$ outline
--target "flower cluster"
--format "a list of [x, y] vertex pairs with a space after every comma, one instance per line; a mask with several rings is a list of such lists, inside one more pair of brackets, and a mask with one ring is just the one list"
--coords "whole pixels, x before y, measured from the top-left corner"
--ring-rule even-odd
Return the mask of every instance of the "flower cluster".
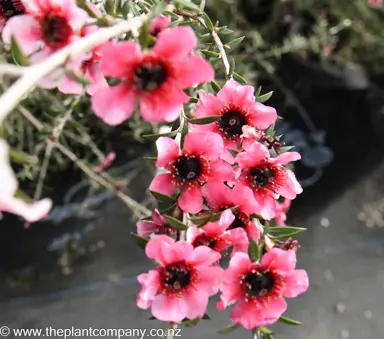
[[[172, 123], [171, 132], [165, 135], [155, 135], [157, 150], [156, 166], [158, 170], [149, 187], [150, 193], [157, 199], [171, 202], [164, 211], [155, 209], [151, 216], [138, 222], [136, 239], [144, 243], [147, 257], [156, 261], [157, 268], [137, 277], [142, 287], [137, 299], [137, 306], [143, 309], [151, 308], [153, 316], [162, 321], [177, 323], [200, 320], [205, 315], [210, 297], [220, 292], [221, 300], [216, 307], [221, 310], [235, 303], [231, 316], [232, 322], [253, 331], [277, 321], [286, 311], [287, 305], [284, 298], [294, 298], [308, 289], [308, 278], [305, 270], [296, 270], [296, 251], [299, 245], [289, 237], [301, 229], [284, 226], [290, 202], [303, 191], [289, 165], [300, 158], [299, 153], [286, 151], [274, 134], [274, 126], [278, 117], [275, 109], [262, 103], [262, 99], [253, 87], [234, 80], [235, 73], [230, 70], [222, 88], [215, 82], [215, 70], [199, 50], [199, 40], [192, 27], [173, 22], [170, 16], [160, 15], [154, 18], [150, 17], [139, 33], [104, 42], [89, 52], [72, 59], [39, 82], [40, 87], [51, 89], [56, 88], [64, 94], [89, 94], [93, 113], [105, 123], [111, 126], [122, 124], [137, 112], [144, 121], [151, 123]], [[24, 0], [12, 3], [16, 12], [8, 17], [2, 32], [2, 40], [9, 45], [17, 44], [20, 50], [33, 64], [42, 62], [64, 48], [72, 45], [85, 37], [98, 34], [100, 21], [111, 25], [109, 17], [93, 4], [85, 2], [86, 8], [80, 8], [75, 0]], [[10, 177], [4, 189], [0, 209], [20, 214], [32, 222], [49, 212], [51, 202], [45, 200], [26, 207], [13, 197], [17, 186], [9, 167], [3, 166], [3, 179]], [[217, 35], [216, 29], [208, 17], [200, 18], [201, 13], [181, 11], [182, 15], [191, 15], [194, 19], [198, 18], [211, 35]], [[101, 173], [110, 166], [116, 155], [111, 152], [93, 172]], [[226, 59], [223, 44], [219, 41], [219, 53], [207, 51]], [[229, 266], [224, 269], [220, 260], [228, 255], [230, 259]], [[209, 93], [207, 83], [215, 89], [216, 94]], [[1, 148], [6, 153], [6, 144]]]

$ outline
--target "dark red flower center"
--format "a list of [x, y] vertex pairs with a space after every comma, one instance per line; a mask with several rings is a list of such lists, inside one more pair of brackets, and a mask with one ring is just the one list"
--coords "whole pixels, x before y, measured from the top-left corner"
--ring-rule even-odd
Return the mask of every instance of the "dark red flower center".
[[235, 218], [231, 225], [229, 226], [228, 230], [234, 229], [237, 228], [243, 228], [248, 224], [249, 218], [244, 214], [240, 212], [236, 211], [232, 214], [234, 214]]
[[195, 157], [184, 156], [180, 156], [176, 162], [174, 166], [175, 166], [176, 178], [180, 181], [194, 182], [195, 181], [199, 178], [202, 173], [203, 169], [203, 164], [202, 164], [200, 159]]
[[284, 242], [276, 246], [277, 247], [283, 250], [287, 250], [286, 251], [290, 250], [294, 250], [296, 252], [299, 246], [299, 244], [297, 240], [293, 240], [291, 237]]
[[25, 14], [25, 9], [23, 5], [20, 1], [21, 0], [4, 0], [0, 1], [0, 16], [6, 18], [4, 19], [8, 19], [14, 16]]
[[247, 274], [243, 281], [245, 288], [245, 292], [247, 296], [256, 298], [268, 294], [273, 289], [275, 285], [275, 281], [274, 277], [270, 272], [266, 271], [261, 272], [254, 270]]
[[247, 120], [244, 114], [238, 111], [233, 110], [229, 110], [223, 114], [219, 121], [218, 120], [219, 127], [228, 138], [233, 138], [238, 137], [243, 134], [242, 133], [242, 127], [247, 124]]
[[47, 45], [52, 48], [57, 49], [62, 47], [68, 44], [70, 38], [73, 33], [71, 26], [69, 26], [67, 19], [61, 16], [49, 14], [44, 17], [42, 24], [42, 30], [44, 39]]
[[259, 167], [255, 168], [252, 168], [250, 171], [248, 176], [250, 181], [252, 185], [261, 188], [266, 188], [270, 183], [274, 181], [275, 173], [275, 172], [272, 168], [266, 167]]
[[151, 92], [157, 89], [166, 81], [167, 77], [167, 71], [164, 66], [160, 63], [145, 63], [145, 62], [140, 65], [134, 70], [135, 78], [134, 77], [135, 87], [138, 89]]
[[190, 284], [191, 280], [191, 272], [189, 268], [185, 264], [185, 262], [176, 263], [166, 266], [163, 279], [165, 287], [173, 291], [177, 291], [186, 287]]
[[216, 243], [216, 239], [210, 237], [204, 233], [202, 233], [196, 237], [193, 243], [194, 248], [195, 247], [200, 246], [206, 246], [212, 248], [214, 247]]

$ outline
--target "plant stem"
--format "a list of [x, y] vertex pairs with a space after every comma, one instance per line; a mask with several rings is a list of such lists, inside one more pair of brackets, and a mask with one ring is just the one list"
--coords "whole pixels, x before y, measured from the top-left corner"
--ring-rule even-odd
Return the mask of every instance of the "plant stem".
[[141, 16], [128, 19], [128, 20], [120, 22], [113, 26], [99, 29], [94, 33], [80, 39], [55, 53], [45, 60], [38, 64], [25, 68], [22, 75], [0, 98], [0, 125], [5, 118], [17, 105], [29, 91], [33, 89], [39, 82], [43, 78], [59, 67], [63, 65], [71, 58], [75, 57], [92, 50], [97, 46], [107, 41], [124, 33], [130, 32], [137, 37], [138, 31], [146, 19], [146, 14]]
[[218, 48], [225, 68], [226, 74], [228, 77], [230, 74], [230, 64], [226, 53], [222, 42], [216, 30], [217, 29], [213, 29], [211, 33], [214, 40]]

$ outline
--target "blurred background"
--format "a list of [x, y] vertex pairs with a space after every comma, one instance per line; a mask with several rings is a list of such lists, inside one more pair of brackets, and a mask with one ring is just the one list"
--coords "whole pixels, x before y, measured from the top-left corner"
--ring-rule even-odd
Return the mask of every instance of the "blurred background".
[[[245, 36], [242, 44], [230, 53], [236, 62], [236, 71], [254, 86], [262, 86], [262, 92], [275, 91], [267, 104], [276, 107], [282, 119], [276, 127], [286, 143], [303, 155], [295, 170], [305, 190], [294, 202], [288, 216], [287, 224], [307, 228], [307, 232], [300, 236], [299, 267], [308, 270], [310, 281], [309, 292], [290, 302], [286, 315], [304, 323], [300, 327], [273, 326], [277, 338], [292, 339], [383, 338], [384, 329], [384, 228], [384, 7], [379, 1], [357, 0], [207, 0], [207, 14], [229, 28], [221, 32], [223, 39], [233, 31], [239, 36]], [[65, 327], [126, 328], [159, 328], [164, 325], [149, 319], [151, 313], [136, 309], [135, 301], [139, 286], [135, 277], [152, 266], [129, 235], [136, 230], [135, 219], [127, 208], [110, 193], [98, 190], [91, 186], [78, 169], [57, 154], [52, 154], [43, 196], [54, 196], [55, 207], [49, 219], [26, 228], [22, 221], [7, 215], [0, 221], [0, 323], [17, 328]], [[151, 209], [154, 203], [145, 192], [153, 174], [153, 165], [142, 157], [155, 155], [153, 143], [140, 137], [149, 127], [134, 120], [113, 129], [94, 119], [86, 99], [74, 105], [72, 101], [56, 92], [35, 91], [33, 95], [22, 103], [22, 108], [31, 112], [47, 124], [54, 124], [58, 116], [72, 109], [71, 129], [61, 136], [61, 141], [76, 150], [76, 156], [96, 164], [102, 157], [98, 152], [117, 152], [116, 160], [110, 172], [127, 190], [130, 195]], [[19, 115], [11, 115], [5, 132], [11, 145], [29, 154], [37, 154], [39, 159], [29, 158], [19, 176], [23, 190], [28, 194], [37, 188], [31, 184], [41, 171], [37, 163], [44, 158], [46, 132], [37, 133]], [[211, 321], [202, 321], [197, 328], [182, 330], [182, 338], [218, 338], [217, 329], [229, 324], [228, 312], [218, 313], [212, 303], [210, 310]], [[239, 330], [226, 336], [250, 335]], [[8, 87], [7, 79], [1, 79], [2, 91]], [[84, 151], [89, 144], [94, 152]]]

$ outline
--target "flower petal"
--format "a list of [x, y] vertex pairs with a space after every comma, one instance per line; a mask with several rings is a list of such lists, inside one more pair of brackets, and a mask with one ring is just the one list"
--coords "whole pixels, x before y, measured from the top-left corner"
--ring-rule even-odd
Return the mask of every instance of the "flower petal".
[[186, 239], [189, 243], [193, 244], [193, 243], [198, 235], [204, 232], [195, 226], [191, 226], [190, 228], [189, 226], [186, 232]]
[[202, 194], [198, 185], [194, 185], [194, 186], [184, 189], [180, 196], [178, 200], [179, 207], [185, 212], [195, 214], [201, 211], [203, 207], [203, 199]]
[[164, 266], [167, 265], [167, 253], [172, 247], [175, 243], [173, 239], [165, 235], [157, 235], [150, 239], [145, 248], [145, 252], [147, 257], [151, 259], [154, 259], [162, 265]]
[[262, 266], [283, 275], [287, 274], [294, 270], [296, 265], [296, 255], [295, 251], [285, 251], [277, 248], [273, 248], [264, 255], [261, 262]]
[[301, 155], [297, 152], [285, 152], [274, 158], [271, 158], [269, 163], [276, 164], [286, 165], [290, 163], [301, 159]]
[[73, 79], [68, 76], [65, 76], [59, 81], [58, 86], [59, 91], [65, 94], [78, 94], [82, 93], [83, 87], [79, 82]]
[[248, 215], [254, 214], [258, 206], [256, 202], [255, 201], [254, 196], [252, 191], [249, 187], [241, 185], [237, 185], [233, 188], [231, 196], [232, 200], [234, 206], [240, 205], [239, 210], [240, 211]]
[[225, 84], [221, 90], [217, 93], [217, 97], [226, 105], [231, 103], [236, 99], [237, 91], [238, 88], [241, 88], [241, 85], [234, 80], [230, 78]]
[[151, 191], [160, 193], [164, 195], [170, 196], [176, 191], [176, 187], [174, 183], [173, 182], [172, 174], [170, 173], [160, 173], [153, 179], [150, 185], [149, 190]]
[[189, 313], [189, 307], [188, 302], [186, 298], [181, 298], [177, 296], [168, 296], [164, 294], [158, 294], [153, 301], [152, 306], [152, 315], [156, 318], [161, 321], [174, 322], [179, 322], [183, 320]]
[[139, 62], [141, 59], [141, 53], [140, 46], [134, 42], [128, 41], [123, 42], [108, 42], [104, 44], [100, 47], [101, 60], [100, 62], [102, 71], [106, 76], [122, 78], [126, 78], [130, 74], [133, 72], [134, 68]]
[[217, 262], [221, 257], [221, 255], [215, 251], [206, 246], [199, 246], [194, 249], [192, 256], [186, 259], [187, 264], [193, 266], [198, 269], [206, 267], [211, 265]]
[[148, 273], [142, 274], [138, 276], [138, 280], [142, 287], [142, 288], [137, 298], [137, 306], [142, 309], [148, 309], [151, 305], [157, 293], [158, 289], [160, 285], [159, 277], [159, 273], [155, 270], [150, 270]]
[[104, 88], [101, 89], [94, 94], [91, 99], [92, 105], [95, 115], [102, 119], [107, 124], [111, 126], [119, 125], [132, 116], [135, 108], [135, 95], [126, 84], [120, 84], [120, 85]]
[[210, 296], [211, 296], [217, 293], [219, 289], [222, 278], [223, 273], [223, 269], [219, 266], [212, 266], [214, 267], [209, 267], [203, 268], [199, 270], [199, 279], [197, 287], [199, 291], [203, 291], [209, 295]]
[[261, 103], [257, 102], [253, 102], [252, 107], [248, 109], [252, 123], [252, 125], [256, 127], [261, 130], [265, 130], [275, 122], [277, 118], [277, 113], [275, 109], [275, 108], [268, 106], [264, 105]]
[[201, 155], [205, 156], [209, 160], [215, 160], [220, 157], [224, 150], [224, 146], [222, 138], [217, 134], [210, 132], [204, 132], [206, 133], [198, 132], [191, 132], [186, 135], [184, 143], [183, 152], [192, 155]]
[[188, 304], [186, 318], [190, 319], [192, 320], [197, 318], [198, 317], [203, 317], [206, 311], [208, 305], [208, 301], [209, 299], [207, 294], [200, 290], [200, 283], [196, 291], [195, 289], [191, 289], [184, 295], [185, 301]]
[[17, 43], [22, 51], [24, 55], [29, 55], [36, 51], [40, 48], [41, 44], [41, 33], [38, 22], [30, 15], [21, 15], [12, 17], [8, 20], [2, 32], [2, 38], [5, 43], [10, 44], [12, 35], [16, 39]]
[[221, 181], [213, 181], [209, 182], [201, 188], [203, 195], [207, 202], [209, 206], [215, 210], [218, 210], [225, 206], [230, 206], [232, 201], [231, 198], [232, 194], [232, 190]]
[[157, 161], [156, 162], [156, 166], [160, 168], [164, 167], [169, 163], [176, 160], [179, 156], [179, 151], [180, 151], [179, 147], [175, 141], [176, 140], [166, 137], [160, 137], [156, 142], [157, 149], [158, 153]]
[[7, 212], [21, 216], [29, 222], [35, 222], [47, 216], [52, 207], [52, 201], [49, 199], [43, 199], [39, 201], [29, 204], [20, 199], [16, 198], [12, 196], [8, 197], [2, 196], [0, 198], [0, 211]]
[[296, 195], [302, 193], [303, 191], [302, 187], [301, 186], [297, 180], [295, 174], [291, 171], [287, 169], [285, 171], [285, 176], [284, 185], [281, 185], [278, 189], [278, 193], [284, 197], [291, 200], [296, 198]]
[[285, 276], [285, 281], [284, 279], [285, 284], [284, 291], [283, 289], [282, 293], [285, 297], [292, 298], [296, 297], [301, 294], [308, 290], [309, 285], [309, 281], [307, 273], [305, 270], [294, 270]]
[[224, 106], [222, 102], [215, 96], [211, 94], [207, 93], [202, 90], [201, 89], [198, 93], [199, 97], [199, 100], [196, 105], [194, 112], [194, 117], [199, 118], [203, 118], [203, 117], [219, 115], [221, 112]]
[[231, 165], [225, 161], [221, 159], [217, 159], [219, 160], [212, 161], [210, 165], [211, 171], [209, 175], [209, 181], [213, 180], [215, 181], [230, 182], [234, 182], [235, 180], [235, 174]]
[[185, 60], [178, 62], [176, 70], [178, 74], [176, 75], [178, 84], [179, 87], [184, 89], [199, 84], [212, 81], [214, 80], [214, 70], [212, 66], [205, 60], [201, 56], [194, 55], [189, 58]]
[[152, 234], [157, 232], [159, 228], [159, 227], [155, 222], [151, 221], [143, 220], [141, 220], [137, 222], [137, 232], [139, 236], [149, 236]]
[[178, 60], [182, 59], [186, 56], [193, 51], [197, 44], [197, 39], [194, 32], [192, 28], [184, 26], [185, 27], [179, 27], [171, 28], [167, 29], [160, 33], [157, 41], [154, 47], [154, 52], [160, 57], [164, 59], [173, 60]]

